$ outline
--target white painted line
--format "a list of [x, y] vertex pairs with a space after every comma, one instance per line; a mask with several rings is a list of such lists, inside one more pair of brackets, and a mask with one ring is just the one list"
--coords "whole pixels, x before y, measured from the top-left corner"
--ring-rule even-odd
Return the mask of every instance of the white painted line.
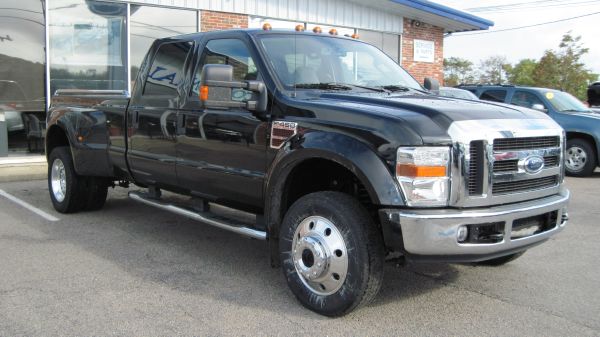
[[42, 210], [37, 208], [22, 200], [15, 197], [1, 189], [0, 190], [0, 195], [29, 210], [50, 221], [58, 221], [61, 219], [54, 217], [54, 216], [47, 213]]

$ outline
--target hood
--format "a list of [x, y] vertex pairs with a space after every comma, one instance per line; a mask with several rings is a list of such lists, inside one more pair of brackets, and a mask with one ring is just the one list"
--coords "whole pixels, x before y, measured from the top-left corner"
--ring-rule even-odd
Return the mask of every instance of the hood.
[[[451, 141], [448, 131], [452, 123], [461, 121], [495, 119], [493, 120], [512, 119], [551, 119], [546, 114], [530, 109], [487, 102], [467, 100], [420, 94], [370, 94], [326, 93], [310, 99], [309, 103], [317, 111], [325, 112], [318, 117], [331, 121], [353, 121], [359, 127], [368, 125], [381, 132], [388, 130], [395, 130], [397, 141], [407, 144], [415, 144], [416, 138], [420, 138], [419, 143], [426, 144], [447, 144]], [[335, 114], [326, 115], [328, 110], [335, 110]], [[351, 114], [352, 116], [343, 117], [339, 114]], [[404, 136], [411, 138], [399, 139]]]

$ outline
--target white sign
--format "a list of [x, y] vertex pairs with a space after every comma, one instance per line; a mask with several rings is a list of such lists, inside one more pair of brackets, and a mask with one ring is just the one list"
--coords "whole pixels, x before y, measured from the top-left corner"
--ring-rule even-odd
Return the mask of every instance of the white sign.
[[424, 62], [433, 63], [434, 61], [435, 49], [435, 45], [434, 41], [423, 40], [419, 40], [415, 39], [414, 42], [414, 62]]

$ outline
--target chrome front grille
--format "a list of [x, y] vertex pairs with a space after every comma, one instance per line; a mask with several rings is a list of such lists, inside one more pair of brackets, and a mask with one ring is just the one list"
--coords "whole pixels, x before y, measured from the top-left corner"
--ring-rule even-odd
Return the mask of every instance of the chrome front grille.
[[481, 207], [526, 201], [558, 194], [562, 188], [563, 176], [563, 155], [565, 134], [563, 129], [550, 118], [531, 119], [521, 118], [517, 119], [489, 119], [454, 121], [447, 131], [453, 142], [450, 196], [449, 205], [456, 207]]

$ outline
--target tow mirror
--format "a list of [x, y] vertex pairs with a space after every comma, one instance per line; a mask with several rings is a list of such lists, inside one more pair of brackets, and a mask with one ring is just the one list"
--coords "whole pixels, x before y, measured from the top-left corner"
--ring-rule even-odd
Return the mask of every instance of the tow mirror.
[[[266, 88], [263, 82], [252, 80], [239, 82], [233, 80], [233, 67], [229, 65], [212, 64], [208, 64], [203, 67], [200, 83], [199, 98], [203, 108], [244, 108], [250, 111], [261, 113], [267, 112], [267, 101], [268, 97]], [[251, 100], [253, 92], [257, 93], [257, 100]]]
[[543, 106], [545, 105], [539, 104], [533, 104], [532, 107], [532, 109], [537, 110], [543, 112], [545, 112], [545, 114], [548, 110]]
[[439, 81], [433, 78], [425, 78], [424, 81], [424, 85], [425, 89], [426, 89], [437, 94], [438, 93], [439, 93], [440, 84]]

